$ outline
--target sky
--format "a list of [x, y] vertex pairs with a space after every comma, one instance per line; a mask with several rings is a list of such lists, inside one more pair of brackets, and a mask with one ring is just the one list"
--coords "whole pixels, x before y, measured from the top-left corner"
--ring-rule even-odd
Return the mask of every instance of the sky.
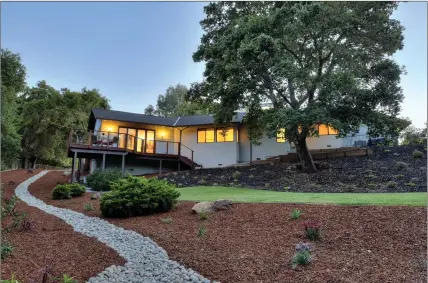
[[[99, 89], [101, 93], [109, 99], [112, 109], [138, 113], [142, 113], [148, 104], [156, 104], [157, 96], [164, 93], [170, 85], [182, 84], [187, 85], [201, 80], [204, 69], [204, 63], [194, 63], [192, 57], [198, 46], [203, 32], [199, 23], [204, 17], [203, 7], [207, 2], [36, 2], [1, 2], [1, 47], [20, 53], [27, 70], [27, 83], [32, 86], [42, 79], [57, 89], [66, 88], [77, 91], [85, 87]], [[405, 97], [402, 107], [402, 116], [410, 118], [416, 127], [423, 127], [427, 119], [427, 3], [408, 2], [400, 4], [393, 17], [400, 20], [405, 29], [404, 49], [393, 56], [400, 65], [406, 65], [407, 75], [403, 76], [401, 83]]]

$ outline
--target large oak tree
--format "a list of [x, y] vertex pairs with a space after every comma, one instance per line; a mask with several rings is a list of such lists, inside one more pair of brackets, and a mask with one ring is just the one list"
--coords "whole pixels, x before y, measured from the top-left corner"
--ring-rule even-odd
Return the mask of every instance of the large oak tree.
[[[398, 21], [390, 18], [397, 6], [397, 2], [226, 2], [210, 3], [204, 8], [206, 16], [201, 25], [205, 33], [197, 50], [193, 56], [194, 61], [206, 63], [203, 82], [193, 84], [187, 98], [192, 101], [202, 101], [206, 103], [220, 103], [215, 114], [216, 123], [223, 124], [229, 122], [237, 110], [244, 108], [248, 111], [246, 119], [249, 124], [249, 138], [256, 144], [264, 131], [272, 138], [281, 129], [285, 129], [286, 138], [295, 144], [303, 166], [309, 172], [317, 171], [306, 144], [306, 137], [318, 134], [314, 125], [324, 123], [338, 130], [340, 136], [355, 132], [362, 122], [369, 126], [369, 135], [383, 135], [394, 134], [408, 123], [398, 118], [403, 97], [399, 76], [405, 71], [392, 59], [392, 55], [403, 48], [403, 28]], [[262, 112], [260, 104], [265, 102], [271, 102], [274, 108]]]

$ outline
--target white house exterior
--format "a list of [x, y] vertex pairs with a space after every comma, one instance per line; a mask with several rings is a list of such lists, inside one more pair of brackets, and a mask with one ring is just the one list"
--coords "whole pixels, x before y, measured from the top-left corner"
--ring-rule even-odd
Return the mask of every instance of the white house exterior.
[[[288, 141], [279, 138], [268, 138], [266, 135], [262, 137], [260, 146], [251, 145], [248, 137], [247, 128], [243, 120], [245, 113], [238, 113], [224, 132], [223, 128], [215, 127], [213, 116], [207, 115], [167, 118], [117, 111], [94, 108], [91, 113], [89, 128], [92, 132], [92, 143], [102, 135], [104, 139], [109, 140], [110, 149], [131, 148], [127, 153], [111, 155], [107, 152], [102, 155], [85, 155], [83, 150], [76, 150], [82, 157], [87, 159], [91, 171], [98, 167], [120, 167], [123, 157], [123, 171], [138, 175], [159, 172], [159, 159], [153, 157], [166, 156], [161, 166], [163, 171], [172, 170], [177, 170], [177, 163], [173, 157], [178, 155], [186, 157], [204, 168], [222, 167], [239, 163], [249, 162], [252, 154], [252, 160], [264, 160], [270, 157], [287, 154], [295, 151]], [[337, 138], [332, 129], [328, 131], [324, 126], [322, 135], [320, 130], [320, 137], [311, 137], [307, 139], [308, 149], [322, 149], [355, 146], [364, 146], [368, 139], [366, 126], [362, 125], [357, 135], [344, 138]], [[141, 152], [145, 157], [138, 156]]]

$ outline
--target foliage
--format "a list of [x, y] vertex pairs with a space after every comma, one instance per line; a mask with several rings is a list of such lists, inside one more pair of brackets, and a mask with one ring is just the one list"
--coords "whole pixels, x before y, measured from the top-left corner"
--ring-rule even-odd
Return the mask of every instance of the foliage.
[[403, 145], [414, 144], [426, 144], [427, 133], [426, 124], [428, 123], [425, 123], [425, 128], [421, 129], [415, 127], [411, 125], [405, 129], [403, 131], [400, 136], [402, 139], [402, 143]]
[[156, 114], [156, 110], [152, 104], [149, 105], [145, 108], [144, 113], [145, 115], [149, 115], [152, 116]]
[[84, 208], [85, 211], [93, 211], [94, 209], [93, 204], [91, 203], [85, 203]]
[[30, 220], [26, 218], [24, 219], [23, 219], [21, 223], [21, 227], [20, 230], [25, 232], [29, 231], [33, 231], [34, 230], [35, 222]]
[[203, 225], [199, 225], [198, 229], [198, 233], [197, 235], [198, 237], [202, 237], [206, 234], [208, 229]]
[[393, 181], [388, 181], [386, 184], [387, 187], [390, 188], [396, 188], [398, 186], [397, 182]]
[[172, 223], [172, 219], [169, 215], [168, 217], [161, 219], [163, 223], [169, 224]]
[[293, 220], [299, 219], [302, 214], [303, 213], [299, 210], [295, 208], [294, 207], [290, 215], [290, 218]]
[[409, 183], [405, 183], [406, 186], [415, 187], [416, 185], [416, 184], [412, 182], [407, 182]]
[[77, 283], [79, 282], [72, 277], [66, 274], [65, 273], [62, 277], [58, 278], [53, 278], [54, 282], [65, 283]]
[[414, 159], [421, 158], [423, 157], [423, 153], [421, 151], [415, 150], [414, 149], [413, 156]]
[[404, 177], [404, 175], [400, 174], [393, 176], [397, 179], [403, 179]]
[[209, 212], [205, 211], [202, 211], [198, 213], [199, 219], [202, 220], [207, 220], [209, 217]]
[[79, 184], [75, 183], [71, 184], [57, 184], [52, 193], [52, 199], [56, 200], [61, 199], [69, 199], [73, 197], [81, 196], [86, 192], [85, 187]]
[[167, 181], [150, 178], [129, 176], [111, 183], [112, 191], [102, 195], [100, 203], [100, 207], [103, 217], [128, 217], [132, 216], [145, 215], [153, 213], [169, 211], [176, 202], [180, 194], [176, 189], [174, 185], [169, 184]]
[[[5, 236], [3, 233], [7, 233], [11, 231], [20, 225], [25, 218], [26, 217], [26, 213], [25, 212], [21, 212], [16, 210], [16, 205], [18, 202], [18, 198], [14, 195], [10, 199], [6, 198], [3, 198], [1, 209], [2, 228], [1, 231], [3, 235], [4, 236]], [[7, 221], [8, 218], [11, 218], [11, 221]]]
[[320, 231], [321, 225], [319, 222], [311, 220], [308, 220], [302, 223], [302, 224], [304, 228], [306, 237], [311, 240], [317, 240], [321, 239], [321, 236]]
[[395, 166], [396, 168], [401, 170], [406, 169], [409, 167], [409, 164], [405, 162], [399, 161], [397, 162], [396, 162]]
[[311, 260], [311, 255], [310, 251], [306, 250], [304, 251], [298, 251], [294, 256], [292, 262], [292, 268], [294, 269], [299, 265], [308, 265]]
[[1, 280], [0, 283], [20, 283], [19, 281], [14, 278], [14, 274], [13, 273], [11, 279], [7, 280]]
[[13, 246], [8, 242], [3, 240], [1, 243], [1, 260], [3, 260], [12, 253], [13, 249]]
[[96, 191], [107, 191], [111, 190], [111, 184], [122, 178], [122, 174], [120, 170], [114, 169], [96, 169], [91, 175], [87, 176], [87, 183], [89, 187]]
[[235, 171], [232, 173], [232, 177], [235, 179], [239, 178], [241, 174], [239, 171]]
[[25, 81], [26, 75], [26, 69], [22, 62], [19, 54], [11, 52], [10, 50], [5, 49], [1, 49], [1, 99], [1, 171], [7, 168], [20, 156], [20, 142], [21, 138], [18, 132], [19, 128], [20, 119], [19, 119], [17, 102], [18, 96], [24, 89], [26, 85]]
[[[295, 145], [304, 169], [310, 171], [317, 171], [307, 147], [306, 137], [319, 135], [314, 125], [318, 123], [327, 124], [339, 131], [338, 136], [354, 133], [363, 122], [368, 126], [368, 134], [372, 136], [396, 134], [408, 125], [410, 121], [398, 118], [403, 97], [399, 79], [404, 70], [390, 56], [403, 48], [403, 28], [400, 22], [390, 17], [399, 4], [395, 2], [221, 2], [209, 3], [204, 9], [207, 16], [200, 23], [205, 33], [193, 58], [197, 62], [206, 62], [203, 82], [192, 85], [187, 98], [191, 101], [200, 101], [206, 104], [219, 103], [213, 108], [216, 124], [229, 123], [238, 109], [247, 109], [246, 121], [249, 126], [249, 138], [256, 145], [265, 131], [269, 137], [275, 137], [280, 129], [285, 129], [285, 137]], [[270, 102], [274, 106], [269, 110], [261, 110], [263, 102]]]

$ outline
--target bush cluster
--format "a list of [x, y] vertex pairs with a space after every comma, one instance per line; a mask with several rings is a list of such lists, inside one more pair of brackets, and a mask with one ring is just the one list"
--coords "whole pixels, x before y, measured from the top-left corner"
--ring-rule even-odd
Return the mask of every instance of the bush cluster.
[[92, 174], [88, 176], [86, 180], [89, 187], [96, 191], [107, 191], [111, 190], [111, 184], [122, 178], [122, 172], [116, 169], [107, 169], [103, 170], [99, 169], [96, 169]]
[[79, 184], [75, 183], [71, 184], [58, 184], [54, 189], [52, 193], [52, 198], [57, 200], [58, 199], [69, 199], [73, 197], [81, 196], [86, 192], [85, 187]]
[[111, 183], [112, 191], [104, 194], [101, 198], [100, 205], [101, 214], [105, 217], [126, 217], [144, 215], [160, 212], [165, 212], [171, 210], [180, 195], [175, 186], [164, 180], [159, 180], [155, 178], [149, 178], [129, 176], [126, 178], [121, 179]]

